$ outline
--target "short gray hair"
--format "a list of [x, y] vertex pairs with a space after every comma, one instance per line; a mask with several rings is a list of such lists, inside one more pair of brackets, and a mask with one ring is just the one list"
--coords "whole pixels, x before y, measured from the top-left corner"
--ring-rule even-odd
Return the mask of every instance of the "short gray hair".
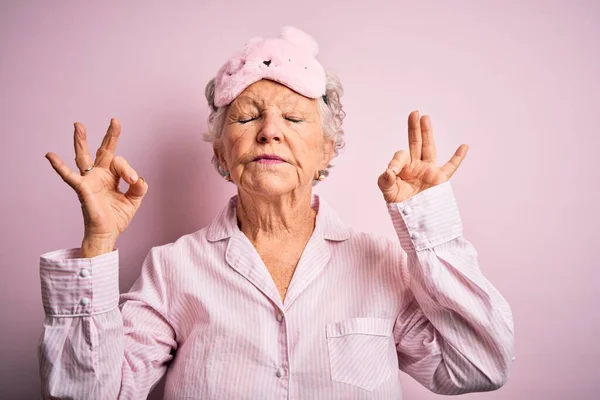
[[[327, 70], [326, 75], [326, 92], [324, 97], [317, 99], [317, 109], [321, 118], [321, 122], [325, 139], [334, 141], [334, 157], [338, 155], [340, 150], [345, 146], [344, 135], [342, 124], [345, 114], [341, 100], [343, 93], [343, 87], [338, 77]], [[227, 107], [216, 107], [214, 102], [215, 78], [210, 80], [205, 89], [205, 94], [210, 110], [207, 123], [208, 131], [202, 136], [205, 141], [212, 143], [220, 136], [224, 124]], [[220, 174], [225, 177], [226, 173], [222, 169], [213, 155], [212, 163]], [[326, 175], [330, 174], [328, 170], [324, 174]], [[332, 165], [328, 165], [328, 169], [332, 167]]]

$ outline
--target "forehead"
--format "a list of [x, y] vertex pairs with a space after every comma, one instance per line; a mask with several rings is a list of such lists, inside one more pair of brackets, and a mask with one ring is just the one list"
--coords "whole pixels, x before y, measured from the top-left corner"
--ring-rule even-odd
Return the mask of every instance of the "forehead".
[[284, 85], [271, 80], [262, 79], [249, 86], [233, 101], [231, 105], [249, 105], [263, 106], [271, 104], [295, 106], [310, 106], [315, 101], [296, 92]]

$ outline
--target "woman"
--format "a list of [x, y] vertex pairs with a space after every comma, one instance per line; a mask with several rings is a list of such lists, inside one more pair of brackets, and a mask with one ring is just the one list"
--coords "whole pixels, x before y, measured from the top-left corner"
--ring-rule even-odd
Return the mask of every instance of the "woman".
[[[168, 245], [153, 247], [144, 261], [141, 275], [129, 293], [119, 295], [117, 237], [127, 228], [149, 187], [124, 158], [114, 155], [121, 126], [113, 119], [93, 162], [88, 152], [84, 125], [75, 123], [76, 162], [81, 174], [74, 173], [52, 152], [46, 155], [57, 173], [79, 194], [85, 221], [85, 235], [80, 248], [60, 250], [41, 255], [40, 270], [46, 318], [39, 353], [44, 398], [143, 399], [166, 371], [165, 398], [248, 399], [333, 399], [402, 398], [398, 370], [402, 370], [436, 393], [454, 394], [497, 389], [507, 381], [513, 346], [513, 323], [509, 305], [480, 272], [475, 249], [463, 238], [460, 218], [449, 180], [468, 151], [462, 144], [448, 163], [438, 168], [430, 118], [413, 111], [408, 118], [409, 151], [397, 151], [378, 182], [399, 240], [390, 240], [351, 231], [321, 198], [312, 194], [312, 186], [326, 177], [331, 160], [343, 145], [341, 84], [316, 61], [317, 43], [303, 32], [287, 26], [279, 39], [253, 39], [226, 63], [205, 90], [211, 110], [207, 139], [213, 143], [215, 165], [226, 180], [236, 185], [238, 192], [208, 227], [182, 237]], [[126, 193], [117, 191], [120, 177], [130, 185]]]

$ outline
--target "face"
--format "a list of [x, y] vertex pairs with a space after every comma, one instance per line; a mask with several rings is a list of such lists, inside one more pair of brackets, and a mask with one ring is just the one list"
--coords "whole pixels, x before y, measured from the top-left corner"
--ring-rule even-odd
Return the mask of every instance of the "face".
[[230, 176], [240, 189], [259, 195], [281, 195], [300, 190], [310, 190], [319, 170], [326, 168], [333, 155], [333, 142], [324, 140], [320, 116], [317, 110], [316, 100], [307, 98], [280, 84], [269, 80], [261, 80], [246, 88], [228, 107], [221, 136], [214, 144], [215, 155], [221, 166], [230, 172]]

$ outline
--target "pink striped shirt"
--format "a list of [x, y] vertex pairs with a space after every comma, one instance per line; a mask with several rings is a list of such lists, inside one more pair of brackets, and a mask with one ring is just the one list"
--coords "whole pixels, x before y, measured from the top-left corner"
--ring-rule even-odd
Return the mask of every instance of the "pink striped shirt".
[[513, 353], [513, 322], [509, 304], [480, 272], [474, 247], [462, 236], [462, 225], [450, 182], [445, 182], [402, 202], [387, 205], [398, 241], [350, 230], [320, 197], [314, 194], [312, 206], [317, 212], [316, 227], [298, 263], [284, 301], [254, 246], [237, 227], [234, 196], [209, 226], [166, 245], [153, 247], [144, 261], [141, 274], [129, 293], [118, 295], [118, 250], [89, 259], [79, 258], [79, 248], [58, 250], [40, 256], [40, 269], [43, 303], [46, 315], [39, 350], [43, 398], [60, 399], [143, 399], [166, 372], [165, 399], [402, 399], [399, 371], [405, 372], [435, 393], [453, 394], [497, 389], [507, 381]]

